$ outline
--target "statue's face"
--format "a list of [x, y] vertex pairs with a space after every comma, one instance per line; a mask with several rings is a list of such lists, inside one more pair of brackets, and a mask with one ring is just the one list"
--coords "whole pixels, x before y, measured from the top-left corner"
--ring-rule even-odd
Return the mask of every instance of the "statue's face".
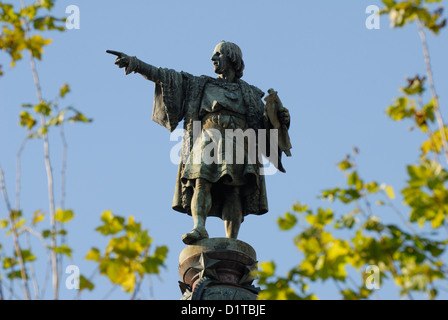
[[231, 67], [230, 63], [229, 63], [227, 55], [223, 52], [222, 48], [223, 44], [221, 43], [216, 46], [216, 47], [211, 58], [213, 62], [214, 68], [214, 72], [218, 74], [222, 74]]

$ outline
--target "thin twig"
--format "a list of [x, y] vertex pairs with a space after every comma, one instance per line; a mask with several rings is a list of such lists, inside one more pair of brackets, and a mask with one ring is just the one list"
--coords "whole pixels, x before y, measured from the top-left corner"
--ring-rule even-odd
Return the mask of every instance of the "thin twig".
[[43, 237], [41, 233], [38, 232], [27, 226], [22, 226], [22, 229], [26, 232], [39, 238], [44, 248], [47, 249], [47, 247], [48, 247], [44, 237]]
[[431, 62], [427, 40], [423, 29], [423, 25], [421, 21], [417, 19], [418, 32], [422, 43], [427, 76], [428, 76], [428, 81], [432, 97], [434, 101], [434, 112], [438, 125], [445, 158], [448, 164], [448, 147], [447, 138], [445, 132], [445, 126], [444, 121], [442, 115], [440, 111], [439, 100], [435, 87]]
[[[17, 300], [22, 300], [22, 298], [16, 295], [14, 292], [13, 288], [10, 286], [5, 282], [4, 281], [2, 285], [8, 290], [8, 291], [10, 295], [10, 299], [15, 298]], [[4, 300], [2, 299], [0, 299], [0, 300]], [[0, 290], [1, 292], [1, 287]]]
[[102, 300], [107, 300], [112, 293], [116, 290], [118, 286], [116, 285], [114, 285], [108, 293], [104, 296]]
[[155, 300], [154, 293], [154, 289], [152, 281], [151, 276], [148, 276], [149, 293], [149, 299], [151, 300]]
[[[0, 272], [0, 301], [3, 300], [4, 300], [3, 289], [3, 275], [1, 269]], [[3, 260], [2, 256], [3, 256], [1, 251], [1, 247], [0, 250], [0, 260]]]
[[27, 136], [21, 144], [16, 156], [16, 191], [15, 206], [16, 210], [20, 210], [20, 203], [21, 183], [21, 156], [25, 147], [26, 143], [28, 140]]
[[136, 300], [137, 295], [140, 289], [141, 285], [143, 279], [140, 279], [137, 283], [135, 288], [130, 299], [131, 300]]
[[2, 169], [0, 166], [0, 185], [7, 208], [9, 221], [11, 225], [11, 229], [13, 237], [13, 242], [15, 254], [19, 260], [20, 270], [25, 297], [26, 300], [30, 300], [30, 293], [28, 285], [28, 282], [25, 265], [22, 253], [19, 242], [18, 237], [15, 220], [16, 220], [15, 215], [16, 217], [18, 211], [14, 212], [10, 204], [6, 188], [4, 174]]
[[[65, 135], [64, 125], [64, 121], [62, 121], [59, 126], [60, 128], [60, 136], [62, 144], [62, 154], [61, 177], [61, 187], [60, 208], [65, 211], [66, 188], [66, 180], [67, 158], [67, 152], [68, 146], [67, 141]], [[59, 277], [60, 279], [62, 276], [61, 271], [62, 273], [63, 255], [58, 260], [58, 268], [60, 272]], [[54, 108], [57, 113], [59, 112], [59, 105], [57, 97], [53, 104]], [[66, 237], [62, 234], [61, 245], [66, 244]], [[60, 227], [57, 228], [63, 230], [63, 225], [59, 223]]]
[[44, 297], [45, 297], [46, 290], [47, 288], [47, 284], [49, 281], [51, 269], [51, 257], [47, 262], [46, 266], [45, 277], [43, 283], [43, 285], [41, 291], [41, 296]]
[[[57, 300], [58, 296], [59, 280], [57, 266], [57, 255], [54, 249], [57, 247], [56, 240], [56, 233], [55, 208], [54, 192], [53, 179], [53, 172], [51, 164], [49, 146], [49, 142], [48, 135], [46, 132], [43, 137], [44, 145], [44, 157], [47, 176], [48, 193], [49, 201], [50, 227], [51, 225], [51, 241], [52, 253], [51, 257], [52, 265], [52, 272], [53, 294], [55, 300]], [[33, 74], [37, 75], [35, 64], [33, 58], [31, 58], [32, 64]], [[43, 127], [45, 124], [45, 119], [44, 115], [41, 115], [41, 123]]]
[[[39, 294], [39, 287], [35, 271], [34, 264], [31, 260], [29, 263], [30, 268], [31, 280], [33, 285], [34, 291], [34, 297], [37, 301], [38, 300], [40, 299]], [[31, 253], [31, 245], [30, 236], [28, 232], [26, 235], [27, 244], [30, 251]]]
[[12, 209], [9, 199], [6, 187], [4, 175], [1, 165], [0, 168], [0, 187], [1, 189], [8, 213], [11, 213]]
[[333, 282], [340, 293], [341, 292], [343, 291], [339, 284], [337, 282], [334, 278], [330, 278], [334, 281]]
[[[414, 236], [417, 235], [416, 231], [413, 229], [411, 224], [406, 220], [401, 212], [393, 205], [392, 200], [391, 202], [389, 198], [386, 193], [385, 196], [385, 198], [388, 206], [394, 211], [402, 222], [402, 223], [406, 225]], [[383, 192], [385, 193], [384, 190]]]

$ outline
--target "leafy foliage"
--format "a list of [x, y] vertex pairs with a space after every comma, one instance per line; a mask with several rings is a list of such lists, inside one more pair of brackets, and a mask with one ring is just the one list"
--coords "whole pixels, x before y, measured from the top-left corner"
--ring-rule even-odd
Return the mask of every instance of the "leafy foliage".
[[426, 28], [436, 34], [438, 34], [441, 29], [446, 26], [446, 19], [442, 19], [443, 7], [440, 7], [431, 12], [429, 8], [422, 5], [427, 3], [432, 4], [441, 2], [441, 0], [414, 0], [404, 1], [382, 0], [386, 7], [380, 12], [383, 14], [388, 14], [392, 27], [402, 27], [409, 23], [417, 20], [423, 23]]
[[[0, 167], [0, 185], [5, 201], [8, 213], [7, 219], [0, 219], [0, 229], [4, 229], [5, 233], [12, 238], [13, 251], [10, 255], [0, 243], [0, 299], [3, 299], [3, 270], [7, 278], [11, 280], [9, 290], [13, 298], [15, 280], [20, 281], [23, 289], [23, 298], [31, 299], [30, 281], [34, 287], [34, 299], [42, 299], [34, 264], [40, 258], [33, 253], [31, 237], [38, 239], [48, 254], [47, 266], [51, 267], [51, 275], [54, 294], [54, 299], [58, 299], [60, 265], [63, 258], [72, 259], [73, 249], [65, 242], [68, 232], [65, 227], [75, 216], [73, 210], [65, 209], [63, 204], [60, 208], [55, 208], [53, 188], [53, 172], [51, 167], [48, 137], [52, 129], [59, 128], [65, 147], [66, 143], [63, 129], [64, 123], [89, 123], [93, 121], [86, 117], [83, 113], [71, 106], [60, 108], [60, 103], [71, 91], [69, 84], [63, 84], [59, 91], [59, 95], [52, 100], [43, 99], [35, 64], [37, 60], [41, 60], [46, 46], [53, 42], [44, 36], [48, 31], [65, 31], [65, 18], [58, 18], [50, 15], [56, 0], [39, 0], [29, 5], [20, 7], [0, 1], [0, 49], [10, 55], [11, 67], [24, 58], [24, 53], [29, 53], [37, 94], [37, 102], [23, 104], [19, 117], [19, 125], [27, 130], [25, 142], [31, 139], [41, 139], [44, 145], [48, 187], [49, 191], [49, 216], [39, 209], [27, 219], [19, 208], [12, 208], [6, 190], [3, 172]], [[96, 230], [106, 236], [113, 236], [102, 255], [99, 249], [94, 248], [87, 254], [86, 259], [96, 261], [102, 274], [106, 274], [114, 285], [120, 285], [127, 292], [132, 292], [135, 298], [144, 275], [159, 274], [167, 253], [167, 247], [157, 247], [152, 255], [148, 254], [152, 241], [147, 230], [143, 230], [140, 223], [135, 222], [132, 215], [126, 223], [124, 218], [113, 215], [110, 211], [106, 211], [101, 218], [103, 224]], [[92, 291], [95, 286], [90, 278], [80, 274], [78, 295], [85, 290]], [[49, 227], [43, 227], [45, 220], [49, 220]], [[4, 73], [0, 65], [0, 77]], [[60, 197], [65, 196], [65, 189]], [[27, 246], [22, 244], [26, 240]]]
[[[373, 214], [375, 207], [389, 206], [393, 210], [397, 209], [390, 203], [395, 197], [393, 189], [389, 186], [375, 182], [365, 183], [360, 177], [352, 158], [349, 157], [338, 164], [346, 175], [346, 186], [322, 191], [321, 198], [333, 203], [355, 206], [347, 214], [337, 215], [329, 208], [318, 208], [312, 211], [308, 206], [298, 203], [293, 206], [292, 210], [278, 220], [280, 229], [287, 230], [300, 228], [300, 232], [294, 239], [295, 245], [304, 257], [299, 265], [291, 270], [286, 278], [275, 278], [275, 266], [273, 262], [260, 264], [260, 284], [267, 286], [260, 296], [263, 299], [315, 299], [316, 295], [308, 291], [309, 283], [332, 280], [337, 286], [343, 299], [366, 299], [373, 293], [363, 285], [366, 275], [363, 270], [370, 265], [379, 266], [382, 279], [392, 278], [400, 289], [400, 295], [409, 295], [413, 291], [426, 293], [433, 299], [437, 294], [437, 281], [446, 278], [448, 270], [442, 259], [448, 240], [438, 240], [421, 236], [413, 231], [393, 224], [382, 223], [380, 217]], [[446, 201], [438, 202], [414, 193], [414, 200], [418, 205], [406, 200], [411, 209], [410, 222], [419, 220], [421, 224], [430, 220], [432, 229], [439, 229], [446, 221], [446, 209], [438, 210], [440, 205], [446, 206]], [[439, 187], [445, 190], [444, 184], [446, 171], [442, 170], [438, 173], [445, 177], [434, 184], [433, 188]], [[434, 211], [419, 208], [421, 198], [425, 198], [428, 206], [435, 206]], [[356, 282], [350, 277], [355, 269], [361, 276]], [[419, 188], [415, 178], [408, 183], [414, 186], [409, 188]], [[344, 238], [337, 237], [338, 230], [344, 230]], [[401, 191], [407, 197], [410, 191], [406, 188]], [[418, 218], [414, 211], [422, 213]], [[357, 283], [355, 289], [352, 283]], [[374, 199], [375, 205], [371, 204]]]
[[105, 211], [102, 215], [101, 220], [103, 224], [95, 230], [101, 234], [107, 236], [112, 236], [103, 254], [98, 248], [92, 248], [87, 254], [86, 259], [98, 263], [101, 274], [106, 275], [113, 284], [120, 285], [124, 291], [130, 293], [135, 291], [143, 280], [145, 275], [154, 274], [159, 274], [160, 270], [165, 260], [168, 250], [165, 246], [157, 247], [152, 255], [150, 255], [150, 248], [152, 243], [152, 239], [149, 235], [147, 230], [143, 230], [140, 223], [135, 222], [134, 217], [131, 215], [126, 223], [125, 218], [113, 215], [112, 211]]
[[15, 66], [16, 62], [23, 58], [23, 51], [29, 51], [35, 59], [41, 60], [43, 52], [43, 48], [51, 43], [52, 39], [46, 39], [39, 34], [31, 35], [29, 34], [32, 29], [40, 31], [46, 31], [50, 30], [65, 31], [65, 27], [61, 24], [65, 22], [65, 18], [57, 18], [48, 14], [54, 5], [55, 0], [47, 0], [43, 1], [38, 1], [28, 6], [23, 7], [19, 10], [15, 9], [14, 5], [5, 3], [0, 0], [0, 23], [2, 21], [0, 39], [0, 49], [5, 51], [11, 56], [11, 66]]
[[[303, 258], [296, 267], [292, 268], [284, 278], [275, 275], [276, 267], [274, 262], [260, 263], [259, 283], [264, 286], [260, 299], [317, 299], [317, 295], [310, 291], [310, 284], [319, 282], [324, 283], [330, 280], [335, 284], [343, 299], [352, 300], [369, 299], [373, 292], [366, 286], [369, 275], [365, 271], [368, 266], [377, 266], [381, 282], [391, 278], [399, 289], [399, 295], [411, 297], [413, 293], [425, 293], [429, 299], [435, 299], [448, 278], [448, 268], [443, 259], [448, 242], [445, 233], [448, 222], [448, 178], [447, 163], [441, 163], [438, 157], [446, 152], [448, 130], [441, 117], [438, 98], [435, 92], [428, 55], [425, 51], [428, 74], [407, 79], [407, 84], [399, 89], [402, 93], [385, 112], [394, 121], [413, 121], [412, 129], [417, 128], [429, 138], [422, 143], [420, 163], [407, 165], [408, 179], [400, 194], [409, 213], [405, 215], [393, 205], [396, 195], [393, 187], [376, 181], [366, 182], [358, 171], [355, 159], [358, 150], [337, 164], [346, 177], [346, 186], [324, 189], [318, 197], [334, 205], [337, 209], [319, 207], [314, 210], [299, 202], [293, 206], [291, 211], [278, 219], [279, 228], [284, 231], [300, 229], [293, 242]], [[421, 0], [403, 1], [383, 0], [385, 7], [381, 12], [389, 15], [392, 27], [402, 27], [414, 21], [423, 27], [437, 35], [446, 24], [446, 19], [442, 19], [442, 8], [431, 11], [427, 4], [433, 4], [441, 0]], [[386, 223], [375, 212], [388, 210], [400, 219], [401, 225]], [[431, 89], [429, 101], [424, 103], [427, 79]]]

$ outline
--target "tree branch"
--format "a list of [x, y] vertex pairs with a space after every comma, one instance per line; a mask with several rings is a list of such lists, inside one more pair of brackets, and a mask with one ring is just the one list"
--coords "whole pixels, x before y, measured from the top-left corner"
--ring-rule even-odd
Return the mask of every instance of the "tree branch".
[[[55, 206], [53, 180], [53, 173], [50, 158], [48, 133], [44, 133], [43, 137], [44, 145], [44, 158], [47, 175], [47, 179], [49, 203], [49, 208], [51, 232], [51, 245], [52, 249], [51, 256], [52, 274], [53, 296], [56, 301], [58, 298], [59, 284], [57, 255], [54, 249], [57, 247], [56, 238]], [[39, 103], [43, 102], [42, 92], [39, 78], [35, 61], [32, 52], [28, 49], [30, 56], [30, 62], [37, 96]], [[29, 23], [25, 18], [25, 39], [29, 39], [29, 34], [30, 30]], [[45, 126], [45, 116], [41, 113], [41, 125]], [[26, 8], [23, 0], [21, 0], [22, 8]]]
[[16, 220], [15, 215], [17, 215], [18, 211], [13, 211], [8, 198], [5, 182], [4, 174], [2, 169], [0, 166], [0, 188], [1, 188], [8, 212], [9, 221], [11, 225], [11, 229], [13, 237], [13, 242], [15, 253], [19, 261], [21, 277], [26, 301], [27, 300], [30, 300], [30, 293], [28, 285], [28, 281], [26, 273], [26, 270], [21, 248], [19, 243], [15, 220]]
[[447, 138], [445, 132], [445, 126], [444, 121], [442, 115], [440, 111], [439, 100], [435, 87], [431, 62], [427, 40], [423, 28], [422, 22], [419, 19], [417, 20], [418, 32], [422, 43], [427, 76], [430, 89], [431, 93], [434, 103], [434, 112], [439, 129], [442, 144], [443, 148], [443, 152], [448, 165], [448, 147]]

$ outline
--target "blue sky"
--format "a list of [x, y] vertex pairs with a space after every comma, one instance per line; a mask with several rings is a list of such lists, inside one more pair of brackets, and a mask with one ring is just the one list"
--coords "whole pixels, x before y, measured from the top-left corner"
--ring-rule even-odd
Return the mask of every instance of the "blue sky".
[[[259, 261], [275, 260], [280, 275], [296, 265], [301, 259], [293, 243], [294, 232], [280, 232], [275, 221], [298, 200], [314, 207], [324, 205], [316, 197], [322, 189], [344, 184], [344, 176], [334, 165], [355, 147], [359, 148], [358, 164], [364, 179], [388, 183], [398, 190], [404, 185], [406, 177], [405, 165], [419, 161], [418, 148], [424, 137], [417, 132], [409, 132], [407, 123], [395, 123], [388, 119], [384, 111], [399, 94], [398, 87], [404, 85], [406, 77], [425, 72], [422, 49], [415, 25], [400, 29], [390, 29], [387, 17], [382, 16], [380, 30], [368, 30], [365, 25], [367, 5], [382, 5], [376, 0], [339, 1], [261, 0], [213, 2], [204, 0], [186, 1], [151, 1], [136, 0], [119, 3], [109, 1], [59, 0], [54, 11], [55, 16], [64, 16], [66, 6], [77, 5], [80, 9], [80, 29], [48, 35], [55, 40], [45, 51], [43, 60], [38, 66], [44, 97], [51, 100], [65, 82], [73, 89], [60, 106], [72, 105], [94, 120], [92, 124], [66, 125], [68, 144], [67, 207], [74, 210], [76, 217], [70, 224], [68, 242], [74, 249], [73, 261], [86, 276], [93, 272], [94, 264], [82, 260], [91, 247], [105, 247], [107, 240], [95, 232], [102, 212], [109, 209], [121, 216], [133, 215], [148, 229], [156, 245], [168, 245], [170, 252], [160, 279], [152, 278], [155, 299], [179, 299], [177, 264], [180, 251], [185, 247], [180, 237], [192, 227], [191, 218], [173, 211], [171, 205], [178, 165], [170, 163], [170, 150], [177, 142], [170, 142], [170, 132], [151, 121], [154, 85], [137, 74], [126, 76], [113, 64], [115, 58], [105, 53], [106, 48], [121, 51], [152, 64], [198, 75], [214, 75], [210, 58], [216, 44], [222, 40], [233, 41], [241, 47], [246, 65], [244, 80], [266, 92], [270, 88], [276, 88], [285, 107], [289, 108], [292, 119], [290, 134], [293, 146], [293, 157], [284, 161], [287, 173], [266, 177], [270, 212], [262, 217], [248, 217], [242, 226], [239, 238], [256, 248]], [[0, 80], [0, 162], [5, 172], [10, 197], [14, 196], [15, 156], [26, 132], [17, 125], [21, 104], [36, 102], [32, 74], [26, 58], [11, 70], [7, 55], [0, 52], [0, 58], [5, 74]], [[24, 213], [29, 216], [37, 209], [48, 211], [43, 148], [40, 141], [31, 141], [26, 147], [22, 160], [22, 204]], [[428, 35], [436, 82], [442, 107], [447, 104], [447, 33], [443, 32], [438, 38]], [[50, 136], [54, 173], [59, 175], [61, 145], [57, 132]], [[102, 299], [111, 287], [101, 276], [95, 276], [96, 290], [84, 298]], [[209, 218], [207, 225], [211, 237], [225, 236], [221, 220]], [[326, 299], [338, 298], [336, 287], [330, 282], [316, 293]], [[386, 287], [377, 292], [381, 299], [397, 297], [393, 288]], [[76, 294], [61, 287], [61, 297], [69, 299]], [[118, 288], [108, 297], [119, 299], [125, 297]], [[0, 218], [6, 215], [6, 208], [0, 204]], [[60, 183], [57, 179], [55, 191], [59, 198]], [[143, 290], [145, 297], [151, 296], [146, 286]]]

